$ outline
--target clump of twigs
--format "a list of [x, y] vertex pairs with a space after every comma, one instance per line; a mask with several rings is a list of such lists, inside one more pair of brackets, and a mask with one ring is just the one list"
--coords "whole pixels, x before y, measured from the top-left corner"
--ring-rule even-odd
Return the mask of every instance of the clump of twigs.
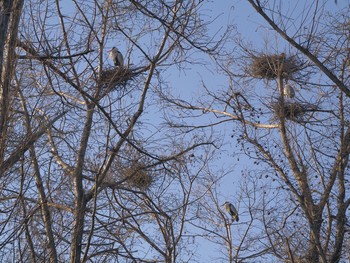
[[249, 67], [249, 73], [254, 77], [268, 79], [274, 79], [280, 76], [286, 77], [291, 75], [301, 69], [301, 63], [297, 61], [296, 56], [286, 57], [285, 52], [280, 54], [276, 54], [270, 55], [264, 54], [252, 57], [252, 62]]
[[107, 90], [112, 90], [120, 85], [125, 86], [127, 82], [131, 80], [138, 74], [133, 71], [133, 70], [129, 68], [119, 67], [112, 67], [114, 68], [109, 68], [102, 71], [99, 81], [100, 84], [106, 86]]
[[283, 117], [289, 120], [297, 122], [303, 122], [305, 114], [309, 112], [314, 112], [318, 109], [316, 105], [310, 104], [305, 104], [298, 102], [287, 102], [285, 101], [282, 106], [280, 102], [276, 102], [272, 103], [272, 108], [274, 112], [277, 119], [283, 118]]
[[128, 187], [134, 187], [139, 189], [144, 190], [148, 189], [152, 184], [154, 179], [152, 174], [148, 171], [140, 164], [134, 164], [129, 167], [122, 170], [121, 172], [122, 176], [126, 179], [126, 183], [130, 186]]

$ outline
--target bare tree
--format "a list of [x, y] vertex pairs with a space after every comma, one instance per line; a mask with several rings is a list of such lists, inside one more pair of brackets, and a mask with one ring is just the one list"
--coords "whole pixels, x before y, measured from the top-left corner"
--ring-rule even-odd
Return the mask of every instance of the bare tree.
[[[5, 152], [7, 145], [6, 139], [8, 131], [9, 124], [11, 120], [10, 105], [11, 98], [10, 89], [11, 78], [15, 67], [15, 47], [17, 39], [17, 33], [23, 2], [24, 1], [2, 1], [0, 5], [0, 78], [0, 128], [1, 139], [0, 140], [0, 167], [2, 168], [4, 164]], [[3, 172], [0, 169], [0, 174]]]
[[[73, 1], [68, 4], [58, 0], [44, 1], [27, 1], [21, 14], [23, 1], [14, 1], [14, 7], [1, 6], [1, 27], [11, 32], [5, 42], [6, 31], [1, 31], [2, 59], [1, 131], [0, 254], [0, 261], [39, 262], [164, 262], [188, 261], [194, 256], [190, 244], [191, 234], [184, 234], [193, 214], [191, 208], [198, 200], [193, 200], [192, 193], [202, 178], [200, 172], [207, 166], [213, 142], [204, 132], [192, 131], [185, 136], [160, 121], [162, 111], [167, 112], [159, 93], [163, 69], [183, 65], [190, 59], [188, 50], [194, 49], [214, 55], [221, 39], [214, 40], [206, 35], [206, 24], [198, 13], [204, 1], [89, 1]], [[125, 66], [109, 67], [107, 50], [117, 45], [124, 55]]]
[[[271, 189], [279, 189], [278, 197], [261, 195], [264, 204], [255, 203], [254, 207], [262, 211], [253, 217], [260, 219], [253, 222], [266, 233], [261, 238], [267, 250], [255, 246], [255, 251], [264, 251], [249, 259], [254, 262], [264, 254], [282, 262], [339, 262], [346, 259], [349, 240], [347, 233], [350, 200], [349, 191], [349, 115], [348, 101], [349, 93], [349, 35], [348, 7], [335, 14], [326, 11], [327, 0], [310, 2], [299, 1], [290, 6], [282, 1], [248, 1], [253, 8], [265, 21], [268, 27], [276, 32], [276, 39], [282, 38], [286, 42], [286, 46], [278, 46], [267, 40], [265, 50], [256, 48], [243, 40], [237, 42], [237, 52], [224, 61], [217, 60], [221, 65], [221, 70], [228, 76], [230, 85], [227, 90], [219, 91], [206, 87], [207, 94], [196, 103], [183, 101], [175, 98], [169, 98], [170, 105], [181, 108], [187, 112], [195, 112], [193, 116], [207, 116], [212, 113], [215, 117], [207, 126], [232, 125], [232, 138], [236, 138], [237, 152], [243, 152], [254, 165], [250, 172], [256, 175], [256, 180], [268, 180], [264, 192], [271, 194]], [[274, 203], [274, 208], [269, 206], [270, 200], [280, 200]], [[293, 87], [294, 95], [285, 89]], [[248, 245], [250, 238], [245, 238], [244, 242]], [[246, 211], [252, 211], [251, 206], [247, 206]]]

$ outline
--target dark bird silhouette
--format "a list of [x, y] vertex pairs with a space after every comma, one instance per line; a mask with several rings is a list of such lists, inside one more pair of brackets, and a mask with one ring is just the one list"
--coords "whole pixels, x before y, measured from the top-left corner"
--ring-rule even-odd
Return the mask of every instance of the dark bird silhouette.
[[123, 56], [119, 50], [115, 47], [114, 47], [109, 51], [109, 55], [110, 57], [113, 61], [115, 66], [123, 67], [124, 61]]
[[283, 91], [285, 96], [289, 98], [294, 98], [295, 96], [295, 91], [293, 87], [291, 85], [287, 84], [284, 87], [284, 91]]
[[238, 212], [234, 205], [229, 202], [226, 201], [223, 205], [227, 212], [231, 215], [232, 219], [232, 221], [234, 221], [238, 222], [239, 220]]

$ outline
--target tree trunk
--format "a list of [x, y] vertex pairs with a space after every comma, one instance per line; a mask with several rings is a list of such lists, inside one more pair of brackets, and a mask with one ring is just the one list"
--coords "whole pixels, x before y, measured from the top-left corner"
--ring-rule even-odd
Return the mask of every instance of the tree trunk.
[[309, 261], [309, 262], [313, 262], [315, 263], [320, 262], [320, 256], [318, 249], [318, 245], [320, 241], [320, 227], [319, 227], [315, 225], [313, 226], [311, 226], [310, 237], [310, 242], [309, 249], [307, 257]]
[[77, 196], [74, 206], [74, 222], [72, 236], [71, 243], [70, 258], [70, 262], [73, 263], [79, 263], [80, 261], [82, 250], [82, 244], [84, 225], [84, 217], [85, 213], [86, 203], [84, 200], [84, 196], [82, 195], [78, 197]]
[[16, 62], [15, 55], [15, 50], [17, 38], [18, 27], [24, 0], [17, 0], [13, 1], [9, 0], [2, 0], [0, 3], [0, 175], [2, 175], [2, 166], [4, 159], [4, 155], [6, 147], [6, 141], [8, 128], [9, 114], [9, 103], [11, 98], [10, 89], [10, 85]]
[[82, 248], [83, 233], [84, 227], [85, 211], [87, 202], [85, 196], [83, 185], [83, 180], [82, 176], [85, 157], [87, 147], [91, 130], [92, 125], [93, 115], [95, 104], [88, 104], [87, 107], [86, 120], [80, 143], [80, 147], [78, 153], [76, 165], [73, 176], [74, 188], [75, 199], [74, 206], [74, 222], [72, 236], [71, 240], [70, 257], [70, 263], [79, 263], [81, 258]]

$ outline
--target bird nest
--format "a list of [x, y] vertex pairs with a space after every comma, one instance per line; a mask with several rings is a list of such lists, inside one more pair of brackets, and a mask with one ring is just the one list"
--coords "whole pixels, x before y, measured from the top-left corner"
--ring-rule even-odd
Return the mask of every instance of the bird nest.
[[126, 183], [130, 186], [128, 187], [134, 187], [142, 190], [146, 190], [147, 189], [152, 185], [153, 181], [153, 176], [150, 172], [145, 170], [140, 164], [135, 164], [128, 168], [126, 168], [121, 172], [122, 176], [126, 179]]
[[306, 113], [311, 112], [317, 111], [317, 106], [310, 104], [304, 104], [297, 102], [285, 102], [282, 106], [280, 102], [276, 102], [272, 104], [272, 108], [274, 112], [277, 119], [283, 118], [283, 117], [289, 120], [298, 122], [302, 122], [304, 117]]
[[289, 76], [300, 69], [300, 64], [297, 60], [295, 56], [288, 57], [288, 59], [284, 53], [280, 54], [275, 54], [271, 55], [263, 54], [259, 56], [253, 56], [252, 61], [249, 67], [249, 73], [254, 77], [269, 79], [274, 79], [280, 76]]
[[125, 85], [127, 81], [131, 80], [135, 77], [135, 73], [132, 69], [120, 67], [113, 67], [115, 68], [111, 68], [103, 70], [100, 77], [99, 82], [100, 84], [105, 86], [109, 89], [112, 89], [120, 85]]

